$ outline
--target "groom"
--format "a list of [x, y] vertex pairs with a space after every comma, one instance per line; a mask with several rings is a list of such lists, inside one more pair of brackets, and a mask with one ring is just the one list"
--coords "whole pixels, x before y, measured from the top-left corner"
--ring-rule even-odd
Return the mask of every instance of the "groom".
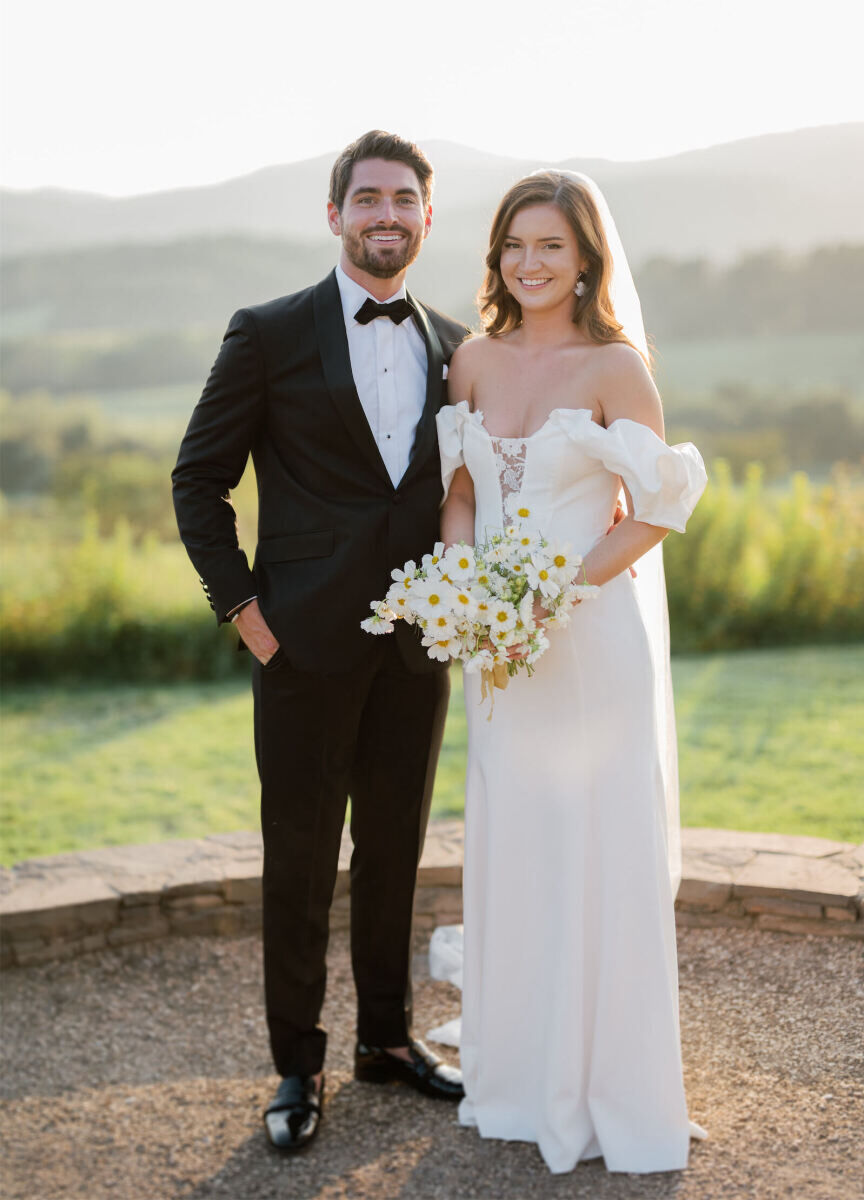
[[[430, 550], [437, 538], [441, 483], [434, 415], [446, 401], [446, 364], [467, 330], [407, 294], [404, 279], [431, 228], [432, 167], [417, 146], [393, 134], [373, 130], [346, 147], [333, 166], [327, 211], [330, 228], [341, 240], [340, 265], [317, 286], [235, 313], [181, 446], [172, 481], [179, 531], [219, 622], [233, 620], [252, 656], [255, 744], [261, 787], [265, 993], [271, 1048], [282, 1082], [264, 1117], [269, 1139], [282, 1150], [299, 1150], [314, 1137], [320, 1124], [326, 1034], [318, 1022], [325, 990], [328, 925], [347, 797], [351, 796], [351, 950], [358, 1005], [355, 1077], [370, 1082], [402, 1081], [432, 1096], [460, 1099], [462, 1077], [410, 1037], [410, 947], [413, 897], [449, 693], [447, 669], [429, 659], [411, 630], [400, 622], [394, 635], [374, 639], [359, 630], [372, 599], [385, 594], [391, 569]], [[238, 544], [230, 497], [252, 455], [259, 496], [258, 543], [252, 570]]]

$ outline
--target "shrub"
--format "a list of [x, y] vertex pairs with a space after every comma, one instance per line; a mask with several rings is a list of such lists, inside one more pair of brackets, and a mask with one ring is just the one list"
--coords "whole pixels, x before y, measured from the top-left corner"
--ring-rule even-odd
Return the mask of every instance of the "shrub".
[[790, 486], [781, 490], [764, 488], [761, 465], [751, 463], [744, 486], [734, 487], [727, 464], [721, 460], [714, 465], [711, 483], [690, 521], [685, 538], [670, 534], [664, 549], [674, 650], [712, 650], [864, 638], [864, 504], [864, 487], [847, 473], [836, 471], [831, 483], [815, 486], [804, 473], [795, 473]]
[[[146, 680], [200, 680], [224, 677], [246, 667], [245, 655], [236, 654], [236, 636], [230, 628], [218, 634], [184, 550], [176, 541], [161, 543], [152, 532], [136, 543], [129, 523], [121, 517], [110, 536], [100, 534], [98, 518], [91, 514], [80, 528], [68, 513], [63, 526], [33, 517], [5, 518], [0, 614], [3, 671], [8, 680], [47, 680], [55, 678]], [[864, 483], [847, 473], [836, 472], [829, 484], [817, 485], [799, 472], [785, 488], [765, 487], [760, 465], [751, 464], [744, 485], [733, 484], [728, 464], [720, 460], [683, 538], [673, 533], [664, 544], [673, 651], [701, 651], [864, 639]]]

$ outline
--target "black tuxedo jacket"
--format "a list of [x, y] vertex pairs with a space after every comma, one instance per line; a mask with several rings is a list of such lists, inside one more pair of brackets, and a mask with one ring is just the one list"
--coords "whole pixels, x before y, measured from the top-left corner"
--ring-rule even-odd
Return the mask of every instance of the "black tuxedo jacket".
[[[370, 614], [369, 602], [384, 597], [393, 568], [430, 550], [438, 536], [441, 484], [435, 415], [447, 399], [443, 370], [467, 328], [411, 299], [428, 354], [426, 400], [406, 474], [395, 488], [385, 468], [354, 386], [340, 297], [334, 272], [314, 287], [235, 313], [183, 440], [172, 478], [179, 532], [220, 623], [237, 604], [257, 594], [263, 614], [291, 664], [302, 671], [337, 672], [350, 669], [375, 652], [374, 638], [360, 630], [360, 621]], [[258, 545], [252, 570], [239, 546], [229, 493], [238, 483], [252, 453], [259, 498]], [[417, 671], [437, 669], [421, 647], [415, 631], [399, 623], [396, 634], [407, 666]]]

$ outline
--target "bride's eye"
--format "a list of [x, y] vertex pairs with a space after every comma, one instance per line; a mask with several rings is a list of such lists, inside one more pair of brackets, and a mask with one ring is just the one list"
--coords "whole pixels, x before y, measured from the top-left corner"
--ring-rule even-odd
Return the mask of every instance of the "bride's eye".
[[557, 250], [562, 248], [562, 244], [555, 242], [544, 243], [544, 249]]
[[502, 248], [506, 250], [509, 249], [518, 249], [518, 243], [510, 241], [505, 241]]

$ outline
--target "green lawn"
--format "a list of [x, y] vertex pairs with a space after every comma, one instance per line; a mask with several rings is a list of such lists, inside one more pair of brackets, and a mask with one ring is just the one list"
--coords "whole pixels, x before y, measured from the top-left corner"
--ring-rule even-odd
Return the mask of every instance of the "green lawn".
[[[2, 862], [75, 848], [191, 836], [257, 827], [257, 791], [250, 733], [251, 704], [243, 682], [164, 686], [6, 688], [0, 731], [3, 781]], [[684, 824], [807, 834], [856, 841], [864, 839], [864, 753], [859, 732], [864, 726], [864, 646], [746, 652], [682, 658], [674, 661]], [[435, 816], [461, 813], [465, 744], [464, 707], [456, 673], [454, 691], [434, 802]]]
[[710, 392], [719, 385], [739, 382], [757, 390], [788, 392], [790, 401], [809, 393], [840, 388], [852, 397], [860, 413], [864, 399], [864, 335], [851, 333], [816, 333], [807, 335], [785, 334], [682, 340], [661, 340], [656, 349], [656, 373], [661, 394], [669, 398], [667, 417], [674, 419], [675, 405], [671, 397], [686, 397], [690, 404], [695, 397]]

